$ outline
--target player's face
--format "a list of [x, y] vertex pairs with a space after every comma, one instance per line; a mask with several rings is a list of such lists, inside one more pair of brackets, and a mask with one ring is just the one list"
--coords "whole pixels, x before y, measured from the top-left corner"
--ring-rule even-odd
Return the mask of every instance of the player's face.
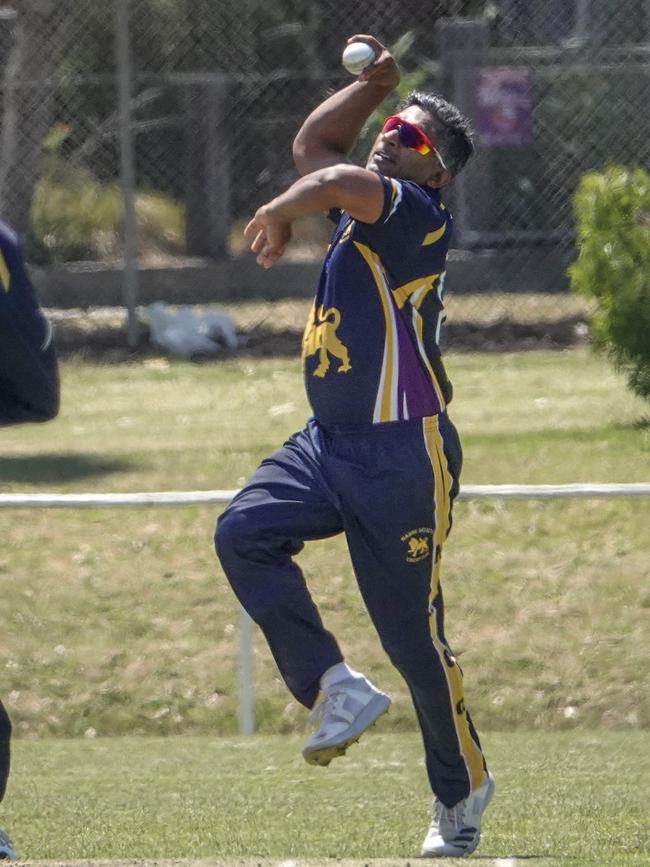
[[[450, 180], [449, 175], [435, 149], [436, 140], [432, 116], [417, 106], [410, 106], [394, 116], [407, 122], [403, 128], [392, 117], [377, 138], [371, 150], [366, 167], [379, 172], [385, 176], [411, 180], [422, 185], [437, 187], [442, 186]], [[434, 145], [427, 153], [420, 152], [428, 149], [428, 145]], [[417, 131], [423, 134], [424, 138], [418, 136]]]

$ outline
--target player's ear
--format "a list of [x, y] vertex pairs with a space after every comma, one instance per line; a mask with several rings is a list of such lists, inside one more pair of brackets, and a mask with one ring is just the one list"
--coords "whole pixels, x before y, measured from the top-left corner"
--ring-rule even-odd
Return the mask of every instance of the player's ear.
[[427, 182], [427, 185], [435, 189], [441, 188], [447, 185], [451, 182], [452, 178], [451, 174], [448, 169], [444, 168], [437, 164], [430, 176]]

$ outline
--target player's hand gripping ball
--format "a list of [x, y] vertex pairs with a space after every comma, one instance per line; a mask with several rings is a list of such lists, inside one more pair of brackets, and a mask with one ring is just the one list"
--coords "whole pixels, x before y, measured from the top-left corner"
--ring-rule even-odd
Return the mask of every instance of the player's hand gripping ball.
[[353, 42], [346, 46], [343, 52], [342, 59], [342, 64], [347, 71], [354, 75], [358, 75], [374, 62], [376, 58], [375, 52], [371, 46], [363, 42]]

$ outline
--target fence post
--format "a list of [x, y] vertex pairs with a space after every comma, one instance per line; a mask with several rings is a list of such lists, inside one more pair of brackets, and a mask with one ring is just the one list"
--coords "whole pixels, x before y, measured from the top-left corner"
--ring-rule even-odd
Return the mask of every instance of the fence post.
[[253, 668], [252, 662], [253, 640], [253, 621], [244, 609], [240, 607], [240, 658], [239, 665], [240, 687], [239, 730], [241, 735], [250, 736], [254, 734], [255, 724], [254, 705]]
[[[489, 34], [488, 23], [483, 19], [452, 18], [438, 20], [436, 26], [439, 45], [440, 68], [443, 94], [461, 110], [472, 122], [476, 124], [477, 76], [479, 68], [487, 65]], [[491, 179], [489, 153], [478, 150], [444, 196], [454, 216], [455, 226], [455, 246], [463, 247], [479, 232], [488, 227], [488, 216], [493, 205], [493, 187]]]
[[135, 205], [135, 162], [132, 126], [132, 74], [129, 21], [130, 0], [117, 0], [115, 11], [116, 70], [118, 90], [119, 115], [120, 174], [123, 203], [123, 255], [124, 277], [123, 294], [124, 304], [127, 310], [127, 337], [129, 347], [134, 348], [139, 343], [139, 327], [136, 315], [136, 307], [139, 299], [138, 278], [137, 225]]
[[230, 155], [226, 119], [228, 91], [228, 77], [222, 74], [198, 77], [186, 85], [189, 89], [185, 100], [186, 144], [185, 150], [186, 206], [186, 248], [188, 254], [216, 259], [228, 256], [229, 248], [228, 239], [231, 221], [230, 192]]

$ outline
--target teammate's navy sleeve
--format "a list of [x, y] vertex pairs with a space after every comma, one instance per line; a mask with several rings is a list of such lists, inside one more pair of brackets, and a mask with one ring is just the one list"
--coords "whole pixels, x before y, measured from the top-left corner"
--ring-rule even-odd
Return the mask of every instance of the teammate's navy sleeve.
[[6, 224], [0, 223], [0, 425], [46, 421], [57, 415], [59, 407], [59, 384], [57, 358], [50, 324], [40, 309], [34, 288], [27, 273], [17, 237]]

